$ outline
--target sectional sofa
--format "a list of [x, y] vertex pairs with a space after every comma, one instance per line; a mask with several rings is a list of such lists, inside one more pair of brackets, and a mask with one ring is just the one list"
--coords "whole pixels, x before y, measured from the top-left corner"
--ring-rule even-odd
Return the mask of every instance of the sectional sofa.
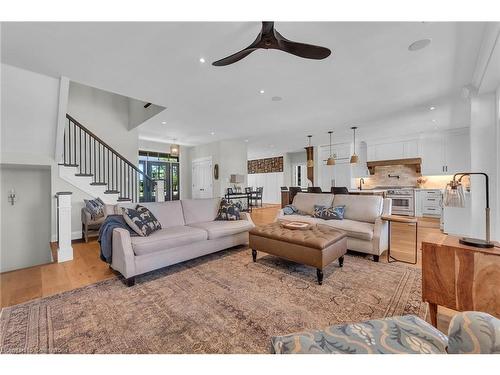
[[[347, 249], [373, 255], [375, 261], [379, 261], [379, 257], [388, 247], [388, 223], [380, 218], [383, 215], [391, 215], [391, 199], [373, 195], [354, 195], [314, 193], [298, 193], [294, 198], [292, 204], [301, 214], [285, 215], [281, 209], [278, 213], [276, 220], [287, 220], [308, 222], [318, 224], [322, 224], [346, 232], [347, 236]], [[328, 207], [341, 205], [345, 206], [344, 220], [326, 220], [312, 217], [315, 205], [319, 205]]]
[[[150, 210], [161, 223], [162, 229], [157, 231], [146, 237], [132, 237], [126, 229], [113, 229], [112, 244], [112, 260], [111, 267], [125, 277], [127, 285], [132, 286], [135, 282], [135, 276], [157, 269], [232, 247], [248, 243], [248, 231], [255, 226], [249, 214], [241, 213], [241, 220], [235, 221], [215, 221], [219, 206], [220, 198], [211, 199], [193, 199], [165, 202], [140, 203]], [[111, 208], [114, 213], [121, 214], [121, 207], [135, 208], [136, 204], [121, 204]], [[108, 215], [110, 208], [106, 207]]]

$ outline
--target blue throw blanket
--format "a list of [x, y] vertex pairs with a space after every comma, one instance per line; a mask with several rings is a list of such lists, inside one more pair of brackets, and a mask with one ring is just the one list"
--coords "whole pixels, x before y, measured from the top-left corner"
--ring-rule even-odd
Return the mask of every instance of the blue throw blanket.
[[102, 224], [100, 228], [99, 234], [98, 241], [100, 245], [100, 259], [110, 264], [111, 264], [112, 258], [112, 239], [113, 229], [118, 228], [122, 228], [128, 230], [132, 236], [138, 236], [128, 225], [125, 221], [122, 215], [109, 215]]

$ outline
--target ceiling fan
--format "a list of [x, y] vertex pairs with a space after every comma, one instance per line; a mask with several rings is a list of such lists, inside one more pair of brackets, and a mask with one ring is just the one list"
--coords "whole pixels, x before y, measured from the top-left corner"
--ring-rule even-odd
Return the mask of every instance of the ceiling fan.
[[242, 59], [258, 49], [277, 49], [301, 57], [311, 59], [324, 59], [331, 54], [331, 50], [324, 47], [291, 41], [283, 37], [274, 27], [274, 22], [264, 21], [266, 22], [262, 22], [262, 27], [260, 33], [252, 44], [244, 49], [229, 56], [212, 63], [215, 66], [225, 66], [236, 62]]

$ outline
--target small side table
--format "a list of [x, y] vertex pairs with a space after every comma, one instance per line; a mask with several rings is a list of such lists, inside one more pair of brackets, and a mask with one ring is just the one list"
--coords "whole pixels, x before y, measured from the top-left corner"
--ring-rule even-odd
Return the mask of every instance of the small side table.
[[[380, 218], [388, 222], [388, 242], [387, 259], [388, 263], [396, 262], [396, 261], [409, 264], [417, 264], [418, 236], [418, 222], [417, 218], [413, 217], [409, 217], [396, 215], [385, 215]], [[413, 262], [406, 261], [399, 259], [395, 258], [390, 254], [391, 250], [391, 222], [396, 222], [410, 224], [414, 224], [415, 230], [415, 239], [414, 258]]]

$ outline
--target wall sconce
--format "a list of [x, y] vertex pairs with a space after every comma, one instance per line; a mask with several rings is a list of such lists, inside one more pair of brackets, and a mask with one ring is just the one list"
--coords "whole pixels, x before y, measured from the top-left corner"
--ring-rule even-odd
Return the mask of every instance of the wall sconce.
[[15, 201], [17, 200], [15, 191], [14, 189], [10, 189], [8, 197], [8, 199], [12, 206], [13, 204], [14, 206]]

